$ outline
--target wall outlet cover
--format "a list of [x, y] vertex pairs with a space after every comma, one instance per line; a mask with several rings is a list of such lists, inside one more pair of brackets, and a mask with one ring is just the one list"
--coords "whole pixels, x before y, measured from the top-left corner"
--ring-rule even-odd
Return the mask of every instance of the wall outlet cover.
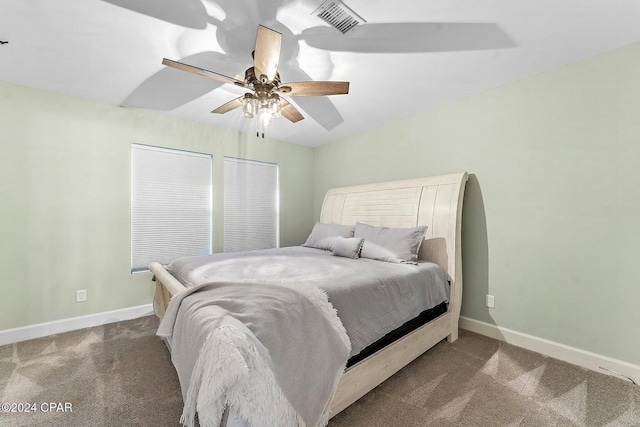
[[495, 297], [492, 295], [487, 294], [486, 297], [486, 306], [489, 308], [495, 308]]
[[77, 290], [76, 298], [76, 302], [86, 302], [87, 300], [87, 290]]

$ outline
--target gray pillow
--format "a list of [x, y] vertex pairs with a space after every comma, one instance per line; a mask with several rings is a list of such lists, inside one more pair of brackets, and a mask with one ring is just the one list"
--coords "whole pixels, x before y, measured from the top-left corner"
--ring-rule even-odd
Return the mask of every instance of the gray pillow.
[[424, 237], [427, 227], [423, 226], [408, 228], [377, 227], [361, 223], [357, 223], [355, 227], [355, 237], [360, 237], [364, 239], [360, 255], [361, 257], [395, 263], [402, 263], [417, 264], [418, 254], [419, 249]]
[[363, 241], [363, 239], [354, 237], [350, 238], [346, 238], [339, 236], [335, 239], [333, 251], [333, 255], [355, 259], [359, 257], [360, 252]]
[[354, 226], [350, 226], [337, 224], [324, 224], [319, 222], [315, 224], [313, 229], [306, 241], [302, 246], [315, 248], [332, 251], [334, 247], [334, 242], [338, 236], [349, 238], [354, 236]]

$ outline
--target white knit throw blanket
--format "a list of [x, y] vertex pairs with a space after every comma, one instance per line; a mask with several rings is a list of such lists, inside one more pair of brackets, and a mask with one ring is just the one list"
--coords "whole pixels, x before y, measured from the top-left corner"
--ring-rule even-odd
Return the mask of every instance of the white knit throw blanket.
[[180, 421], [184, 426], [195, 426], [195, 414], [198, 412], [200, 427], [219, 426], [226, 406], [233, 408], [237, 415], [255, 427], [284, 426], [305, 426], [304, 422], [291, 406], [279, 388], [273, 375], [270, 370], [246, 335], [234, 327], [226, 325], [217, 328], [209, 335], [201, 351], [192, 375], [183, 413]]

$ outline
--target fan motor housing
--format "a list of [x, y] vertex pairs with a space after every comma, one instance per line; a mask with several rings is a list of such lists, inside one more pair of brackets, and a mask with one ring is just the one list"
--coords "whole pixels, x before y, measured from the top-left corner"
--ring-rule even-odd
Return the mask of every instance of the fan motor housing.
[[254, 67], [249, 67], [245, 72], [245, 80], [247, 84], [252, 86], [258, 96], [263, 93], [267, 95], [272, 92], [278, 89], [281, 82], [279, 73], [277, 73], [272, 81], [269, 81], [265, 75], [261, 75], [260, 79], [256, 77]]

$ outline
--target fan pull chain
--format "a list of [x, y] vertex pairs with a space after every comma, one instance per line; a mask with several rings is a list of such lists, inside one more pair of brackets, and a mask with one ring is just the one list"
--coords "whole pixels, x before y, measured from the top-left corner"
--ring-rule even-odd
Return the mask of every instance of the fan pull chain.
[[259, 138], [260, 136], [261, 135], [264, 140], [265, 136], [264, 131], [264, 126], [261, 120], [258, 118], [257, 122], [257, 126], [256, 137]]

